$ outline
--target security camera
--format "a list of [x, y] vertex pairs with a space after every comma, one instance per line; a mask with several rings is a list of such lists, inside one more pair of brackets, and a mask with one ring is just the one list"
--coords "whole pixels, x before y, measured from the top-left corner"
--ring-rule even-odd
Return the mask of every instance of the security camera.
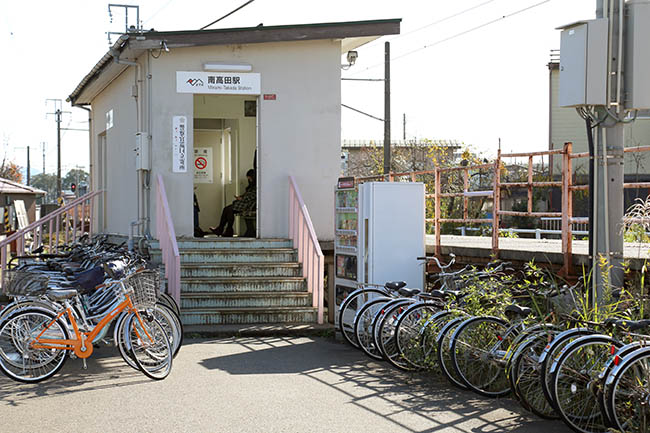
[[350, 65], [354, 65], [358, 57], [358, 52], [356, 51], [348, 51], [347, 56], [347, 60]]

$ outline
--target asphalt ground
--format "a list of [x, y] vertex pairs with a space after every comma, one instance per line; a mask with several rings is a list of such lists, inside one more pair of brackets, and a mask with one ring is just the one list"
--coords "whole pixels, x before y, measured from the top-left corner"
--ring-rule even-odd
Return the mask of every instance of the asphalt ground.
[[327, 338], [285, 337], [245, 337], [213, 339], [187, 340], [174, 362], [172, 374], [163, 381], [153, 381], [126, 365], [112, 346], [99, 347], [88, 361], [88, 369], [83, 371], [81, 360], [71, 358], [56, 376], [39, 384], [20, 384], [0, 375], [0, 432], [268, 432], [508, 432], [552, 433], [569, 431], [561, 422], [542, 420], [526, 412], [510, 399], [489, 400], [451, 387], [441, 377], [400, 372], [384, 364], [370, 360], [350, 346]]

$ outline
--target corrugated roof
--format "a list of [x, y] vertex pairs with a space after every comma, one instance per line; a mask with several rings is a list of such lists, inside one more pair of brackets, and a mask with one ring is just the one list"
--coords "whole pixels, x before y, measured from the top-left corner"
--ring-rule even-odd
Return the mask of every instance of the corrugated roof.
[[26, 194], [45, 195], [46, 192], [33, 187], [28, 186], [17, 183], [7, 179], [0, 178], [0, 194]]

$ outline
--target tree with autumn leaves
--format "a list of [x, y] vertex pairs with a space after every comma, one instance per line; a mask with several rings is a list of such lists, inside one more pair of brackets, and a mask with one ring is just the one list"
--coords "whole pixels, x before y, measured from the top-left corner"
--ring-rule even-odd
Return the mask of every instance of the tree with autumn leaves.
[[7, 161], [6, 157], [4, 157], [0, 166], [0, 178], [7, 179], [18, 183], [22, 183], [23, 177], [21, 171], [21, 167], [11, 161]]

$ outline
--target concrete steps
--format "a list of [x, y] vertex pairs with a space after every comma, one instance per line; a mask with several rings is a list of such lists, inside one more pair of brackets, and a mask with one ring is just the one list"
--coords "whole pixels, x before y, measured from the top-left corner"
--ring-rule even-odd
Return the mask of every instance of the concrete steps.
[[270, 291], [281, 292], [306, 290], [306, 284], [303, 277], [185, 277], [181, 277], [181, 293], [202, 292], [211, 292], [215, 293], [226, 292], [251, 292]]
[[246, 307], [257, 308], [296, 307], [307, 308], [311, 306], [313, 296], [305, 291], [297, 292], [260, 291], [258, 292], [227, 292], [223, 293], [205, 292], [183, 293], [181, 299], [181, 307], [184, 311], [186, 309], [219, 308], [239, 308]]
[[239, 308], [213, 308], [187, 309], [181, 311], [181, 319], [184, 325], [211, 325], [234, 324], [267, 324], [290, 323], [315, 323], [317, 320], [317, 311], [313, 308], [283, 307], [260, 307], [256, 308], [250, 307], [243, 307]]
[[[302, 275], [302, 266], [297, 260], [297, 252], [293, 249], [292, 242], [286, 239], [214, 238], [179, 238], [178, 243], [181, 256], [181, 320], [185, 326], [197, 326], [206, 332], [216, 325], [229, 326], [261, 325], [266, 326], [310, 325], [317, 322], [317, 309], [312, 307], [312, 295], [307, 291], [306, 282]], [[161, 255], [158, 245], [152, 244], [152, 259], [160, 263]]]
[[209, 277], [213, 278], [220, 277], [297, 277], [301, 276], [301, 265], [296, 262], [274, 263], [276, 262], [248, 262], [238, 263], [188, 263], [184, 264], [181, 270], [181, 278], [200, 278]]

